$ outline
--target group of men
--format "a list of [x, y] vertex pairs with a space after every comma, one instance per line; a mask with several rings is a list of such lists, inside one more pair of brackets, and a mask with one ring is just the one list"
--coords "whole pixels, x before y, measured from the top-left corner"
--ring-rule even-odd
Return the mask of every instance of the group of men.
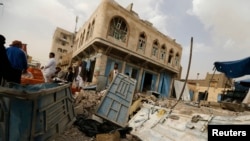
[[45, 82], [52, 82], [53, 80], [53, 78], [57, 78], [57, 79], [66, 81], [71, 82], [73, 82], [74, 76], [73, 69], [72, 67], [68, 67], [66, 74], [59, 66], [58, 67], [55, 59], [55, 54], [52, 52], [50, 52], [49, 55], [49, 60], [45, 66], [41, 67], [44, 76]]
[[[24, 50], [22, 49], [23, 45], [23, 43], [22, 42], [18, 40], [14, 40], [7, 49], [4, 45], [6, 40], [4, 36], [0, 34], [0, 82], [1, 86], [8, 82], [20, 84], [21, 82], [22, 75], [27, 73], [28, 65], [28, 56]], [[51, 76], [53, 76], [56, 70], [56, 66], [55, 55], [52, 51], [49, 54], [49, 60], [47, 64], [42, 68], [43, 70], [43, 75], [46, 83], [47, 82], [51, 82], [52, 80]]]
[[[20, 84], [21, 82], [21, 78], [23, 73], [27, 73], [28, 65], [27, 59], [28, 57], [26, 53], [22, 50], [22, 42], [17, 40], [13, 41], [8, 48], [5, 48], [4, 43], [5, 45], [5, 37], [2, 35], [0, 35], [0, 84], [3, 84], [3, 81], [18, 83]], [[68, 66], [68, 70], [66, 73], [63, 77], [63, 79], [67, 81], [72, 82], [74, 81], [77, 88], [78, 89], [82, 89], [82, 86], [83, 88], [85, 82], [89, 82], [88, 78], [89, 74], [89, 69], [88, 71], [89, 64], [86, 62], [81, 60], [75, 68], [69, 67]], [[49, 60], [45, 66], [41, 67], [43, 74], [45, 82], [52, 82], [53, 77], [59, 76], [62, 68], [58, 67], [55, 59], [55, 55], [52, 51], [49, 54]], [[109, 83], [112, 83], [111, 82], [115, 76], [119, 73], [118, 70], [118, 65], [119, 64], [115, 63], [114, 67], [115, 68], [110, 71], [108, 78], [109, 76]], [[74, 72], [73, 74], [73, 70], [74, 68]]]
[[22, 42], [18, 40], [14, 40], [7, 49], [4, 45], [5, 43], [6, 38], [2, 35], [0, 35], [0, 77], [0, 84], [3, 85], [5, 81], [8, 82], [17, 83], [21, 83], [21, 77], [23, 72], [24, 74], [27, 70], [28, 66], [27, 59], [27, 55], [22, 49]]
[[49, 60], [45, 66], [41, 67], [44, 76], [45, 82], [52, 82], [54, 78], [57, 81], [63, 81], [74, 82], [76, 88], [79, 90], [84, 86], [84, 82], [88, 81], [87, 80], [87, 74], [85, 69], [86, 67], [86, 63], [83, 61], [79, 61], [76, 67], [71, 67], [71, 66], [67, 68], [67, 72], [65, 72], [60, 68], [62, 67], [57, 66], [55, 59], [55, 55], [52, 51], [49, 56], [50, 59]]
[[50, 55], [50, 59], [46, 65], [41, 68], [43, 72], [43, 74], [45, 78], [45, 82], [51, 82], [54, 77], [56, 81], [66, 81], [74, 83], [75, 87], [76, 87], [77, 91], [80, 91], [85, 84], [85, 82], [88, 82], [88, 76], [89, 74], [86, 68], [87, 64], [85, 61], [78, 61], [78, 62], [77, 66], [73, 67], [71, 67], [71, 66], [67, 68], [67, 72], [64, 72], [58, 65], [57, 67], [55, 61], [54, 56], [55, 56], [52, 52]]
[[[61, 80], [65, 80], [71, 82], [73, 82], [74, 86], [75, 88], [76, 86], [76, 90], [79, 91], [89, 82], [90, 82], [89, 78], [90, 74], [88, 66], [89, 68], [89, 65], [87, 61], [85, 61], [79, 60], [74, 68], [70, 67], [68, 67], [68, 72], [67, 70], [66, 74], [64, 73], [60, 67], [56, 67], [54, 66], [56, 70], [54, 74], [54, 77], [61, 79]], [[118, 63], [114, 63], [114, 68], [110, 70], [110, 72], [108, 78], [108, 85], [110, 84], [119, 72], [118, 65]], [[53, 74], [50, 75], [53, 76]], [[54, 78], [53, 77], [49, 77], [52, 78]], [[51, 63], [47, 63], [49, 64]], [[46, 65], [48, 66], [50, 65]]]

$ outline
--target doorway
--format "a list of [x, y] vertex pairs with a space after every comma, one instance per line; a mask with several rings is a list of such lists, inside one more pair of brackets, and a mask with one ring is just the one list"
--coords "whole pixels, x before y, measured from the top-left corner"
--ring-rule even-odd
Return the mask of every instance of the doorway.
[[142, 92], [146, 92], [150, 90], [151, 90], [152, 82], [153, 75], [149, 73], [145, 72], [143, 84], [142, 87], [143, 85]]

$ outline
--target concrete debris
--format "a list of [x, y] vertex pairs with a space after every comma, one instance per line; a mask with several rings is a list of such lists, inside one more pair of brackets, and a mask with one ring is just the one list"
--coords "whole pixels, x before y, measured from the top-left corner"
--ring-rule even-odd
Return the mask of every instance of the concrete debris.
[[[179, 125], [174, 128], [183, 128], [180, 130], [187, 130], [190, 134], [191, 130], [203, 135], [199, 139], [206, 140], [206, 135], [201, 132], [206, 132], [206, 129], [209, 122], [214, 122], [228, 120], [230, 119], [223, 119], [226, 114], [227, 118], [246, 115], [250, 115], [249, 111], [240, 112], [238, 111], [231, 111], [223, 109], [222, 105], [217, 103], [202, 102], [199, 104], [191, 102], [179, 101], [174, 110], [172, 115], [164, 116], [169, 113], [169, 109], [176, 103], [176, 99], [165, 99], [157, 98], [153, 95], [150, 95], [142, 93], [135, 93], [133, 97], [133, 101], [130, 107], [129, 112], [129, 117], [130, 121], [129, 127], [133, 128], [132, 134], [127, 134], [125, 138], [120, 138], [120, 141], [140, 141], [146, 137], [147, 137], [147, 133], [156, 132], [161, 129], [163, 125], [167, 126], [168, 128], [172, 128], [176, 125], [169, 125], [172, 123], [177, 124], [173, 121], [179, 122], [183, 122], [183, 126]], [[87, 117], [101, 122], [105, 120], [100, 117], [95, 115], [96, 109], [101, 100], [105, 96], [106, 90], [98, 92], [91, 90], [83, 90], [75, 94], [75, 100], [74, 104], [76, 115], [83, 114]], [[102, 141], [103, 139], [112, 141], [117, 139], [118, 137], [117, 133], [113, 134], [99, 134], [95, 137], [87, 137], [84, 133], [80, 131], [73, 124], [65, 133], [57, 137], [54, 141], [60, 141], [64, 140], [71, 141], [79, 140], [80, 139], [86, 141]], [[189, 134], [185, 136], [188, 136], [195, 140], [198, 140], [198, 136]], [[182, 136], [180, 136], [173, 140], [183, 139]], [[155, 118], [160, 121], [149, 121]], [[150, 105], [150, 107], [145, 108], [145, 104]], [[174, 134], [174, 130], [170, 132]], [[152, 134], [151, 140], [154, 136]], [[144, 112], [140, 111], [144, 109]], [[163, 119], [158, 117], [163, 117]], [[141, 113], [141, 115], [137, 114]], [[248, 121], [249, 119], [246, 117]], [[154, 137], [157, 139], [158, 137]]]
[[[87, 119], [88, 118], [95, 120], [99, 122], [103, 122], [104, 119], [101, 118], [95, 115], [96, 109], [101, 100], [104, 96], [106, 92], [106, 90], [105, 90], [98, 92], [91, 90], [80, 90], [82, 91], [78, 92], [74, 95], [75, 99], [74, 103], [74, 107], [76, 115], [85, 115]], [[100, 136], [98, 133], [96, 137], [90, 137], [86, 136], [86, 134], [82, 132], [74, 125], [71, 126], [64, 134], [60, 135], [53, 140], [56, 141], [66, 141], [64, 140], [71, 141], [81, 140], [86, 141], [102, 141], [101, 139], [105, 138], [105, 141], [113, 141], [111, 140], [117, 141], [119, 140], [113, 140], [117, 138], [116, 133], [115, 136], [111, 134], [101, 134]], [[120, 141], [141, 141], [139, 138], [134, 135], [130, 134], [127, 134], [125, 138], [120, 138], [120, 136], [119, 135]], [[140, 97], [141, 94], [135, 94], [135, 100]], [[145, 100], [147, 99], [145, 98], [144, 98]], [[140, 107], [141, 106], [137, 107], [140, 108]], [[109, 140], [107, 139], [108, 137], [109, 139]]]

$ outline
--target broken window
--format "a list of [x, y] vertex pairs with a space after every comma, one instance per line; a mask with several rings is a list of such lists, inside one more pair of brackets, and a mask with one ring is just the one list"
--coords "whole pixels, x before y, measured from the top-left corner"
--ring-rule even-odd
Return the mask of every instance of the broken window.
[[113, 37], [114, 38], [123, 42], [126, 42], [127, 38], [127, 25], [124, 19], [120, 17], [114, 17], [111, 21], [108, 33], [108, 35]]
[[152, 49], [152, 56], [156, 56], [157, 58], [158, 54], [158, 41], [156, 41], [158, 40], [154, 41]]
[[160, 58], [161, 60], [165, 60], [166, 54], [166, 46], [164, 45], [162, 45], [160, 54]]
[[146, 38], [145, 33], [141, 33], [139, 37], [138, 48], [139, 50], [143, 50], [144, 51], [145, 50], [146, 42]]

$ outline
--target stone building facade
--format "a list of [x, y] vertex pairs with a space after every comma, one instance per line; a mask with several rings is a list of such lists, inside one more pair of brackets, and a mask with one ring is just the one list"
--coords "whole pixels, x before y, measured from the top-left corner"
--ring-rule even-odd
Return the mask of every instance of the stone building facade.
[[221, 94], [225, 93], [226, 90], [230, 90], [233, 88], [234, 84], [233, 80], [231, 78], [227, 78], [225, 74], [223, 73], [207, 73], [205, 79], [192, 80], [188, 80], [188, 85], [193, 94], [193, 96], [192, 100], [197, 101], [199, 98], [199, 93], [204, 93], [206, 90], [208, 93], [207, 101], [212, 101], [217, 102], [218, 100], [218, 95]]
[[90, 66], [88, 69], [90, 70], [89, 76], [92, 84], [97, 84], [98, 90], [104, 88], [107, 84], [107, 78], [110, 71], [117, 62], [120, 73], [129, 73], [129, 76], [137, 80], [136, 88], [136, 92], [156, 91], [161, 94], [162, 97], [168, 97], [172, 91], [173, 79], [179, 79], [181, 74], [181, 67], [180, 62], [182, 54], [182, 47], [176, 41], [158, 31], [150, 22], [140, 19], [137, 13], [133, 11], [133, 4], [131, 4], [125, 9], [113, 0], [102, 0], [102, 1], [95, 11], [85, 23], [80, 28], [75, 35], [72, 53], [72, 63], [76, 62], [80, 60], [89, 62]]
[[192, 85], [192, 84], [194, 85], [198, 84], [199, 86], [206, 87], [225, 88], [233, 88], [231, 87], [235, 84], [234, 83], [232, 79], [227, 77], [224, 73], [218, 73], [210, 74], [212, 73], [207, 73], [205, 79], [189, 80], [188, 79], [188, 83]]
[[75, 34], [71, 32], [58, 27], [57, 27], [55, 31], [53, 36], [52, 43], [51, 52], [54, 52], [55, 54], [55, 58], [58, 65], [62, 67], [67, 66], [71, 63], [70, 60], [71, 62], [74, 40], [74, 36]]

